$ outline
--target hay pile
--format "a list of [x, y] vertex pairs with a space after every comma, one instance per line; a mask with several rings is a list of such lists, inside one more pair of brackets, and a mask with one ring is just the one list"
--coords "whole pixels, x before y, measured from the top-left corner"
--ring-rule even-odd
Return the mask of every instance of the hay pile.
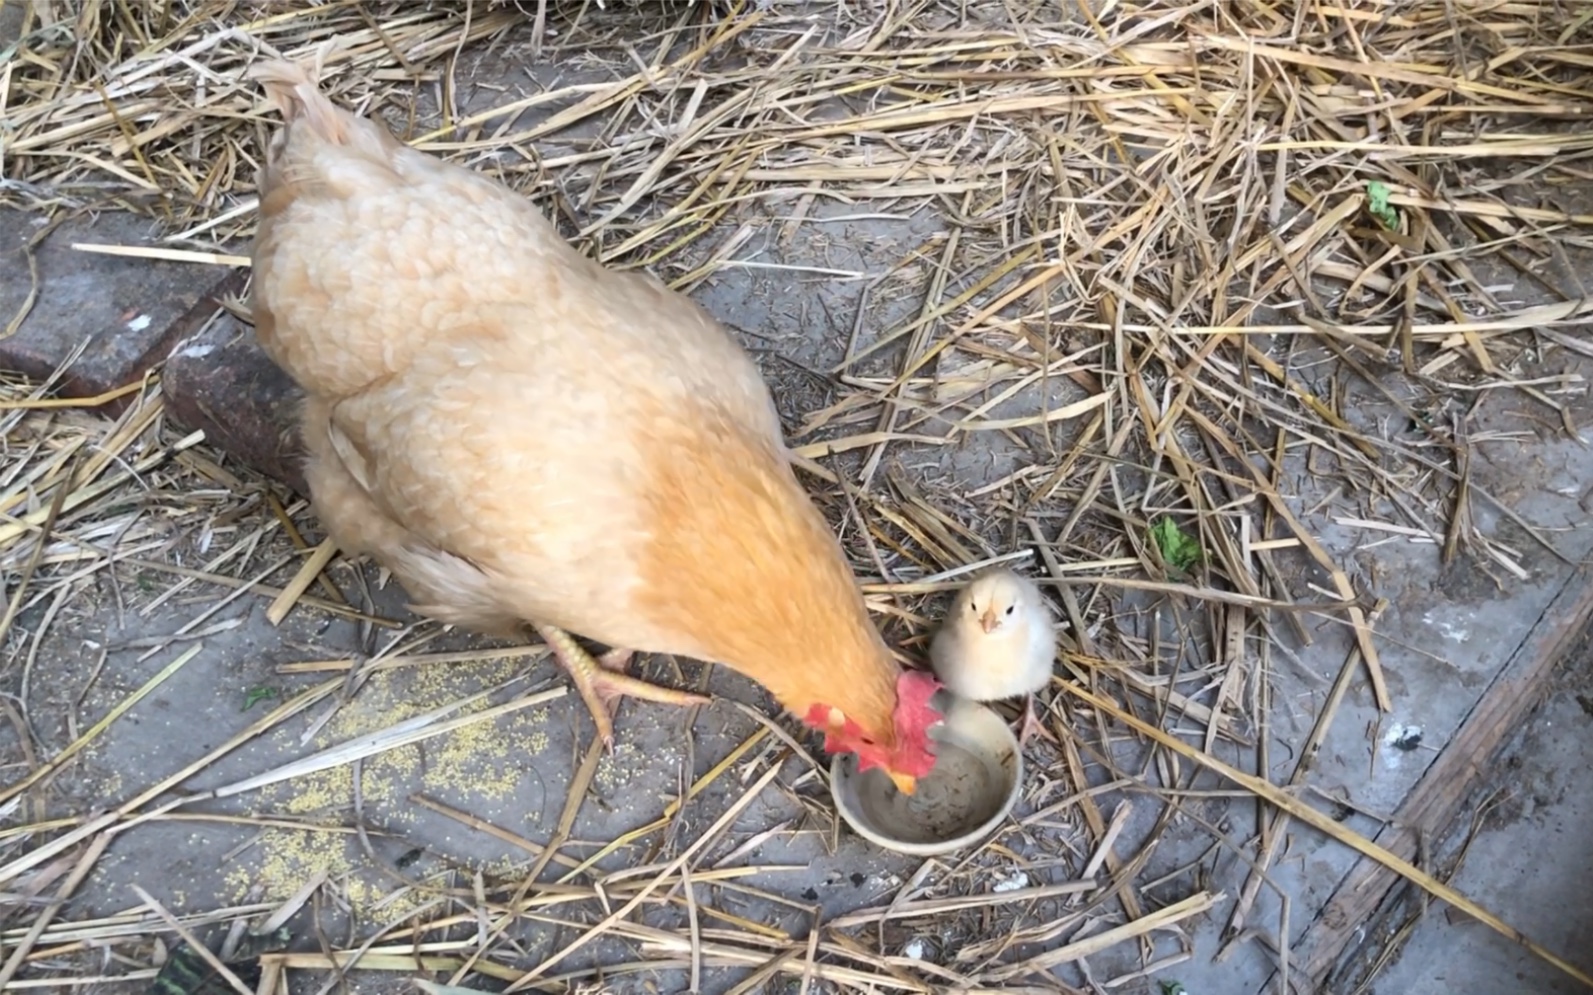
[[[1587, 241], [1593, 111], [1593, 12], [1535, 0], [1412, 0], [1405, 2], [890, 3], [681, 5], [332, 3], [320, 6], [217, 0], [144, 4], [43, 2], [27, 8], [23, 42], [0, 55], [0, 197], [46, 215], [118, 204], [165, 220], [169, 253], [237, 254], [252, 231], [252, 181], [268, 119], [241, 71], [259, 55], [323, 59], [325, 84], [337, 102], [381, 115], [416, 146], [496, 175], [544, 204], [585, 248], [614, 265], [655, 267], [688, 292], [732, 264], [757, 212], [778, 204], [785, 236], [833, 201], [861, 212], [934, 213], [940, 225], [867, 286], [913, 277], [916, 313], [888, 323], [864, 305], [796, 440], [848, 530], [861, 577], [898, 638], [922, 631], [946, 573], [1026, 547], [1056, 583], [1072, 632], [1052, 715], [1077, 734], [1037, 810], [1077, 809], [1096, 882], [1083, 903], [1046, 894], [1048, 918], [1006, 939], [1055, 942], [1107, 907], [1120, 917], [1111, 942], [1161, 929], [1215, 906], [1207, 891], [1147, 913], [1137, 857], [1122, 857], [1090, 782], [1178, 768], [1173, 756], [1232, 776], [1213, 744], [1255, 742], [1274, 652], [1311, 639], [1302, 618], [1330, 616], [1353, 630], [1356, 646], [1301, 755], [1323, 740], [1346, 685], [1367, 680], [1384, 711], [1392, 705], [1374, 637], [1375, 597], [1318, 538], [1327, 515], [1439, 545], [1445, 565], [1464, 558], [1505, 582], [1527, 576], [1522, 553], [1476, 527], [1473, 505], [1488, 503], [1549, 551], [1554, 544], [1469, 476], [1469, 425], [1481, 400], [1509, 390], [1570, 433], [1581, 380], [1563, 372], [1568, 354], [1593, 354], [1569, 329], [1593, 310], [1568, 255]], [[2, 560], [17, 577], [5, 620], [70, 588], [72, 569], [150, 554], [150, 536], [93, 513], [142, 472], [170, 465], [181, 444], [160, 434], [157, 387], [115, 428], [89, 428], [52, 407], [8, 411]], [[733, 965], [822, 979], [843, 988], [929, 991], [934, 984], [996, 985], [1104, 947], [1103, 933], [1029, 960], [990, 955], [938, 968], [887, 956], [868, 929], [801, 943], [736, 924], [675, 934], [629, 914], [656, 892], [678, 893], [691, 858], [724, 823], [639, 878], [607, 887], [614, 913], [582, 928], [632, 938], [646, 956], [610, 971]], [[362, 969], [478, 971], [529, 984], [528, 965], [475, 948], [441, 920], [382, 938]], [[915, 482], [897, 467], [991, 439], [1009, 453], [999, 476]], [[553, 70], [522, 76], [484, 109], [458, 110], [473, 68], [511, 55]], [[1253, 779], [1244, 788], [1368, 853], [1366, 843], [1290, 795]], [[522, 887], [481, 896], [492, 915], [546, 917], [553, 900]], [[1125, 773], [1101, 738], [1112, 719], [1136, 731], [1145, 750]], [[16, 934], [11, 976], [34, 945], [64, 942], [45, 920]], [[197, 448], [182, 487], [227, 479]], [[1261, 856], [1233, 921], [1242, 920], [1276, 848]], [[40, 861], [13, 852], [0, 889]], [[344, 956], [296, 954], [272, 962], [285, 970]], [[1162, 811], [1147, 848], [1182, 808], [1165, 792]], [[23, 826], [4, 837], [39, 842], [57, 831]], [[1269, 942], [1287, 977], [1288, 927]], [[1200, 749], [1159, 730], [1199, 728]], [[200, 521], [198, 511], [166, 522], [165, 536]], [[1301, 489], [1302, 458], [1323, 493]], [[92, 838], [81, 826], [48, 852]], [[347, 612], [330, 593], [307, 604]], [[41, 394], [18, 384], [11, 405]]]

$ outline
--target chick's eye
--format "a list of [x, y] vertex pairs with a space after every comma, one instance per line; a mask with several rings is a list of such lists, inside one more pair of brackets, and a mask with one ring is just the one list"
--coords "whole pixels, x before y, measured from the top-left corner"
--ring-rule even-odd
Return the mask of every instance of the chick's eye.
[[977, 604], [974, 602], [970, 602], [970, 612], [977, 614], [978, 612]]
[[1012, 615], [1015, 609], [1015, 606], [1008, 606], [1005, 611], [1005, 615]]

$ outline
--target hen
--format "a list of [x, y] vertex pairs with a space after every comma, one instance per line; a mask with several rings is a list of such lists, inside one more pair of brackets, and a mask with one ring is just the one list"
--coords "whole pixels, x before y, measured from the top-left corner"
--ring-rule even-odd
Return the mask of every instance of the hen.
[[[544, 638], [584, 699], [605, 742], [612, 744], [610, 709], [619, 694], [682, 703], [704, 699], [630, 678], [622, 672], [631, 650], [675, 654], [723, 664], [763, 684], [785, 708], [826, 735], [826, 750], [857, 752], [861, 768], [883, 767], [904, 793], [932, 768], [933, 677], [898, 666], [874, 627], [837, 542], [794, 476], [770, 394], [750, 358], [708, 313], [648, 275], [613, 272], [575, 251], [533, 205], [496, 181], [405, 147], [379, 125], [335, 107], [297, 64], [271, 61], [252, 71], [286, 122], [272, 138], [260, 180], [260, 220], [253, 253], [252, 308], [261, 345], [308, 394], [301, 417], [307, 479], [320, 520], [343, 551], [369, 554], [395, 574], [420, 613], [479, 631], [510, 635], [528, 623]], [[595, 661], [571, 633], [615, 648]]]
[[1050, 608], [1038, 586], [1031, 580], [1009, 570], [997, 569], [976, 577], [960, 590], [950, 611], [931, 641], [930, 656], [936, 674], [952, 692], [976, 701], [992, 701], [1023, 695], [1025, 702], [1019, 738], [1023, 743], [1036, 734], [1055, 743], [1055, 736], [1035, 718], [1032, 695], [1050, 683], [1055, 655], [1055, 636]]

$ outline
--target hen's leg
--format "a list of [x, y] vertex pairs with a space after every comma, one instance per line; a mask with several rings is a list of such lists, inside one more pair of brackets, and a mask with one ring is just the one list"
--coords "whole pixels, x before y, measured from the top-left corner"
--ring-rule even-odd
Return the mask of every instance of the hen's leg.
[[1018, 734], [1019, 744], [1024, 744], [1032, 737], [1036, 735], [1056, 746], [1061, 747], [1060, 741], [1036, 716], [1033, 709], [1034, 695], [1025, 695], [1025, 704]]
[[623, 669], [631, 654], [628, 650], [612, 650], [597, 660], [577, 644], [569, 634], [552, 626], [536, 625], [537, 631], [569, 674], [575, 687], [591, 713], [605, 747], [612, 748], [613, 737], [611, 711], [620, 696], [627, 695], [663, 703], [684, 705], [708, 703], [710, 699], [693, 693], [659, 687], [624, 674]]
[[[603, 671], [625, 677], [629, 663], [634, 655], [634, 651], [622, 648], [612, 648], [594, 658], [596, 662]], [[611, 721], [616, 717], [620, 700], [622, 694], [600, 686], [597, 690], [598, 696], [604, 704]]]

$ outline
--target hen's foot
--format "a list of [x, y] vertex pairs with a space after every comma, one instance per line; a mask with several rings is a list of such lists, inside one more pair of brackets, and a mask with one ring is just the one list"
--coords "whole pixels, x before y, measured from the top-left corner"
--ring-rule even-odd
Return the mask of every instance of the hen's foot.
[[538, 625], [537, 631], [569, 674], [573, 684], [590, 711], [605, 748], [612, 750], [613, 736], [613, 717], [620, 697], [626, 695], [667, 704], [687, 705], [708, 703], [710, 699], [697, 694], [657, 686], [629, 676], [623, 672], [633, 654], [631, 650], [613, 649], [596, 658], [579, 646], [569, 634], [555, 627]]
[[1018, 737], [1020, 745], [1026, 744], [1029, 739], [1037, 735], [1041, 738], [1060, 748], [1061, 744], [1057, 737], [1036, 716], [1033, 707], [1034, 700], [1033, 695], [1027, 695], [1025, 699], [1024, 712], [1019, 724]]

